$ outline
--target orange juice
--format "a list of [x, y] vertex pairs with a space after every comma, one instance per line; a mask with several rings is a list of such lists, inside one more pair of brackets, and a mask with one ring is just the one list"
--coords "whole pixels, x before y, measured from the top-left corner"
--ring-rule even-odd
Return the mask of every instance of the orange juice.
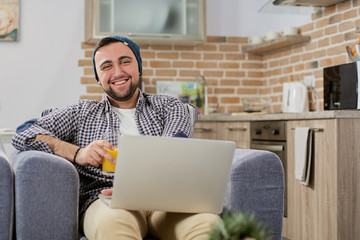
[[[108, 172], [114, 172], [115, 170], [115, 168], [116, 164], [114, 164], [108, 160], [104, 157], [103, 156], [102, 165], [102, 170]], [[107, 151], [116, 159], [117, 157], [118, 149], [111, 150], [109, 149], [104, 149]]]

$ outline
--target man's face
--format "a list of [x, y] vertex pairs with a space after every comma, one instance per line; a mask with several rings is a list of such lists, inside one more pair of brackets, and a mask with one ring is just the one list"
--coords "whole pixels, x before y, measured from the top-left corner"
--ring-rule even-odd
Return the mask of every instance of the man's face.
[[140, 76], [138, 68], [138, 64], [135, 56], [131, 50], [128, 46], [121, 42], [118, 42], [99, 48], [95, 54], [95, 60], [96, 70], [98, 75], [99, 83], [110, 98], [116, 101], [127, 101], [133, 98], [135, 92], [136, 92]]

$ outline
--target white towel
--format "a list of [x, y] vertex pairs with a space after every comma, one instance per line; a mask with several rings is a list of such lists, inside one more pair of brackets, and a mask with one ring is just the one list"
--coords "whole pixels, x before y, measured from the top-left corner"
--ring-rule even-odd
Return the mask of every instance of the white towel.
[[301, 184], [305, 185], [309, 185], [310, 173], [311, 166], [312, 150], [312, 131], [309, 127], [306, 127], [302, 128], [295, 128], [295, 178], [300, 181]]

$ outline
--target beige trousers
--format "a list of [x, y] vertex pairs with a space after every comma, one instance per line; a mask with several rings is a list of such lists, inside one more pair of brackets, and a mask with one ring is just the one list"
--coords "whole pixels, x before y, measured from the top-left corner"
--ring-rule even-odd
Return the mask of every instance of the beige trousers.
[[90, 240], [114, 240], [118, 239], [125, 240], [142, 240], [148, 233], [162, 240], [203, 240], [208, 239], [208, 233], [212, 225], [219, 223], [220, 219], [218, 215], [205, 213], [197, 214], [173, 213], [154, 211], [130, 211], [119, 209], [111, 209], [100, 200], [97, 200], [89, 206], [84, 215], [83, 222], [84, 235]]

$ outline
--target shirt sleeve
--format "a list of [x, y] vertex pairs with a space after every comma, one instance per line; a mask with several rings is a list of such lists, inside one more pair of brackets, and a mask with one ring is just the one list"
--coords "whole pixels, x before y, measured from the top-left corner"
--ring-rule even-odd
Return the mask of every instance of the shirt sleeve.
[[75, 127], [77, 123], [77, 114], [79, 106], [77, 105], [71, 105], [71, 106], [61, 109], [50, 114], [40, 118], [35, 122], [27, 129], [23, 131], [16, 133], [12, 138], [12, 143], [15, 148], [21, 151], [30, 150], [35, 150], [53, 153], [51, 149], [47, 143], [43, 141], [33, 141], [37, 135], [47, 135], [66, 141], [71, 142], [74, 135]]
[[163, 136], [173, 136], [181, 132], [190, 137], [192, 136], [192, 129], [191, 124], [190, 115], [186, 107], [182, 102], [175, 98], [171, 98], [167, 103], [164, 108], [163, 114], [164, 120], [164, 125]]

